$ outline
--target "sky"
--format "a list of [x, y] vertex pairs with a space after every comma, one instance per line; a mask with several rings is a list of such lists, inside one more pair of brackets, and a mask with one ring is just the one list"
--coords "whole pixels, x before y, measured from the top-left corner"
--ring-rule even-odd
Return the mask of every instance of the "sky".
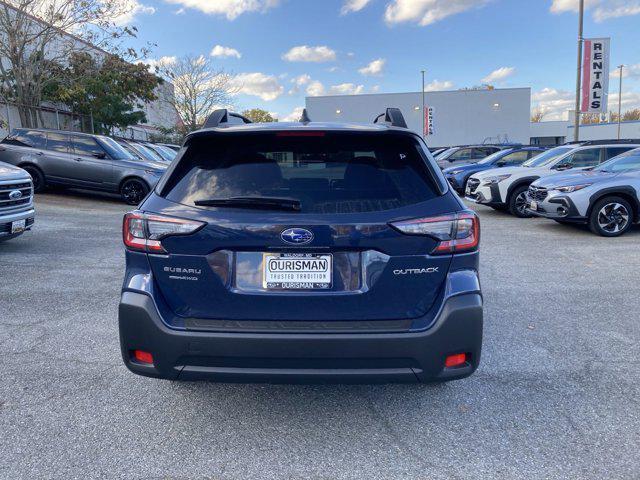
[[[138, 28], [139, 34], [133, 45], [155, 44], [148, 62], [169, 61], [186, 55], [209, 56], [215, 68], [232, 74], [240, 91], [234, 99], [238, 110], [257, 107], [267, 110], [281, 120], [297, 119], [307, 96], [320, 95], [420, 91], [420, 70], [426, 70], [427, 90], [452, 90], [489, 83], [497, 88], [532, 87], [532, 108], [545, 112], [544, 120], [560, 119], [574, 104], [577, 45], [577, 0], [131, 0], [132, 12], [127, 21]], [[586, 0], [585, 37], [611, 37], [611, 70], [609, 109], [616, 109], [618, 100], [617, 64], [626, 64], [623, 76], [623, 110], [640, 107], [640, 0]]]

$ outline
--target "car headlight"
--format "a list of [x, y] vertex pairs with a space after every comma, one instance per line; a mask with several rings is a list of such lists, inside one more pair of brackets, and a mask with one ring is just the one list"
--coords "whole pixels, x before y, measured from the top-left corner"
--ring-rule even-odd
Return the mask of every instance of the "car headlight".
[[499, 183], [511, 177], [511, 175], [509, 174], [505, 174], [503, 175], [499, 175], [485, 178], [482, 182], [486, 185], [490, 185]]
[[552, 189], [563, 193], [570, 193], [583, 189], [592, 185], [592, 184], [588, 183], [590, 184], [573, 185], [569, 186], [559, 186]]

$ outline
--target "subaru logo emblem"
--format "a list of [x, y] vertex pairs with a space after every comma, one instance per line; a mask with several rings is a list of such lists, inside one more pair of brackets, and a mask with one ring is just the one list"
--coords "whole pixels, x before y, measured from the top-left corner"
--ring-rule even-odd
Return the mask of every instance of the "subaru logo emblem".
[[283, 231], [280, 235], [283, 241], [290, 244], [305, 244], [310, 242], [313, 240], [314, 236], [312, 232], [308, 230], [300, 228], [291, 228]]
[[11, 200], [17, 200], [21, 198], [22, 196], [22, 192], [19, 190], [14, 190], [9, 193], [8, 198]]

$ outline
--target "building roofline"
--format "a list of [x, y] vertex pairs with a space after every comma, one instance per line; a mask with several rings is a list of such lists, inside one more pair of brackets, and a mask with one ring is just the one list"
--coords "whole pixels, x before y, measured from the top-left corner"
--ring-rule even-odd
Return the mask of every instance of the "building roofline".
[[[304, 97], [307, 99], [312, 98], [329, 98], [352, 97], [380, 96], [391, 95], [421, 95], [420, 91], [410, 92], [387, 92], [373, 93], [351, 94], [328, 95], [308, 96]], [[510, 91], [511, 90], [531, 90], [531, 87], [512, 87], [508, 88], [495, 88], [490, 90], [488, 89], [455, 89], [449, 90], [425, 91], [425, 94], [463, 93], [476, 92]]]

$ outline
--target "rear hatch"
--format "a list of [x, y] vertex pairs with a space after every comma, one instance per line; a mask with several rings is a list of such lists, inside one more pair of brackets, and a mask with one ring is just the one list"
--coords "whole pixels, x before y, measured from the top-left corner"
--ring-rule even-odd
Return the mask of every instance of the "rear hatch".
[[143, 206], [144, 211], [203, 223], [195, 233], [164, 238], [161, 242], [166, 254], [148, 255], [157, 285], [167, 303], [176, 314], [188, 318], [224, 320], [325, 321], [412, 319], [426, 314], [441, 293], [452, 256], [448, 255], [430, 256], [439, 241], [429, 236], [404, 234], [390, 224], [401, 220], [436, 216], [461, 210], [453, 194], [442, 194], [442, 184], [415, 137], [402, 132], [351, 133], [324, 131], [218, 134], [193, 138], [186, 152], [168, 174], [159, 189]]

